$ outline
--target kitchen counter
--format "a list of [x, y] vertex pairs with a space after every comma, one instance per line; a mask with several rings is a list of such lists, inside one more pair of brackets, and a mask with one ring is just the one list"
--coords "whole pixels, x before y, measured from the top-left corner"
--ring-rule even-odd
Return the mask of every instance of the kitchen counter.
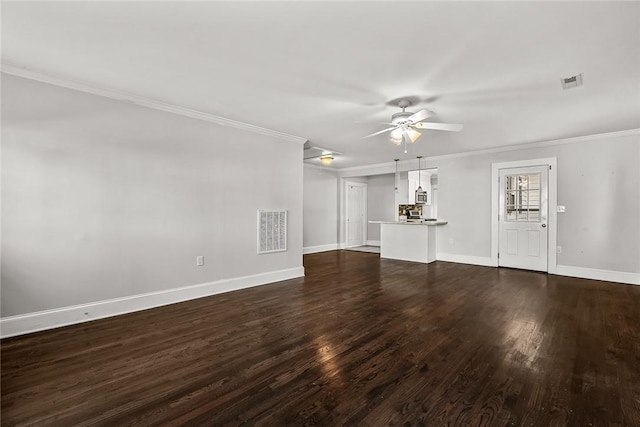
[[437, 226], [446, 225], [446, 221], [439, 220], [437, 221], [369, 221], [369, 223], [376, 224], [380, 224], [380, 257], [385, 258], [417, 262], [428, 263], [432, 262], [436, 260], [436, 250]]
[[407, 225], [421, 225], [434, 226], [445, 225], [449, 222], [441, 220], [433, 221], [418, 220], [414, 221], [368, 221], [369, 223], [374, 224], [386, 224]]

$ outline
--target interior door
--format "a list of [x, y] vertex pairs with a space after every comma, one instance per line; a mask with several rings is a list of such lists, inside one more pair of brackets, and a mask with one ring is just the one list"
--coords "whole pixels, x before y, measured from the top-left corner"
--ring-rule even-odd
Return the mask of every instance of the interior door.
[[499, 241], [498, 262], [499, 266], [541, 271], [548, 271], [548, 165], [537, 166], [506, 169], [500, 169], [499, 182], [500, 186], [499, 203]]
[[366, 226], [365, 209], [365, 200], [366, 188], [365, 184], [348, 183], [347, 188], [347, 247], [358, 246], [364, 245], [365, 243], [364, 227]]

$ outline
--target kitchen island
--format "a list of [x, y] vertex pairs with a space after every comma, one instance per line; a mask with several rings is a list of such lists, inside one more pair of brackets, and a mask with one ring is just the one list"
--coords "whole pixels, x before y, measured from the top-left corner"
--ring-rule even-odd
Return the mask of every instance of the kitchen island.
[[418, 221], [414, 222], [404, 221], [368, 221], [372, 224], [380, 224], [380, 254], [381, 258], [385, 258], [417, 262], [428, 263], [432, 262], [436, 260], [436, 249], [437, 227], [447, 224], [447, 221]]

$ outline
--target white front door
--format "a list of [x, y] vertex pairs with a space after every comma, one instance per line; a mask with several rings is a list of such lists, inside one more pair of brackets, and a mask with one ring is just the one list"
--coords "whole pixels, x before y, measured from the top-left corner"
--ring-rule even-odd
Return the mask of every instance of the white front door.
[[365, 215], [366, 213], [366, 184], [358, 183], [347, 183], [347, 247], [358, 246], [366, 244], [365, 228], [367, 224]]
[[547, 271], [548, 247], [548, 165], [504, 169], [500, 169], [499, 178], [500, 191], [499, 196], [499, 239], [498, 262], [499, 266], [541, 271]]

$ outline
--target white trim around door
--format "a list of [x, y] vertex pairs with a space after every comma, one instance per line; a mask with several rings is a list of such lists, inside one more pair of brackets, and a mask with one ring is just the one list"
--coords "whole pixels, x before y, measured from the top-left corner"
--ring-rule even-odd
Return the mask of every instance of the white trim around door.
[[548, 181], [548, 232], [547, 255], [547, 272], [550, 274], [556, 274], [557, 268], [556, 252], [557, 238], [557, 158], [546, 158], [496, 163], [492, 163], [491, 186], [491, 261], [494, 266], [498, 266], [499, 232], [499, 177], [501, 169], [521, 168], [535, 166], [545, 166], [549, 168]]

